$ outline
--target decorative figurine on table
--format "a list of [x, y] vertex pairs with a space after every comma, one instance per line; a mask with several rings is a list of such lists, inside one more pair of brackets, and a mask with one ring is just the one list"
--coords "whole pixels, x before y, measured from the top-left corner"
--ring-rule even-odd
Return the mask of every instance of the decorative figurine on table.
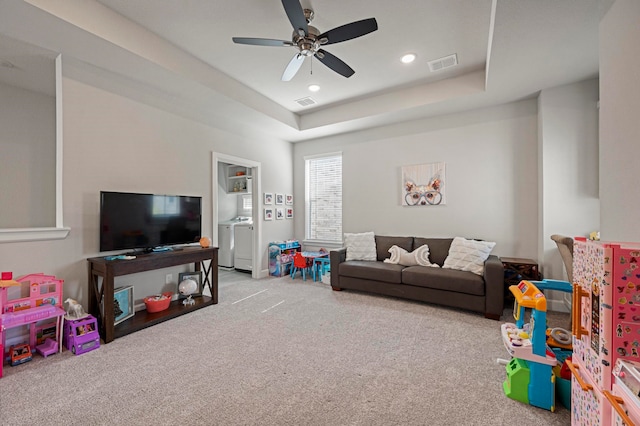
[[189, 278], [184, 280], [180, 283], [178, 287], [179, 293], [185, 296], [189, 296], [183, 302], [184, 305], [191, 305], [195, 304], [195, 299], [194, 301], [191, 295], [198, 292], [198, 285], [196, 281]]
[[80, 304], [75, 300], [71, 298], [67, 298], [64, 303], [68, 305], [66, 317], [68, 319], [80, 319], [85, 317], [88, 315], [84, 310], [81, 304]]

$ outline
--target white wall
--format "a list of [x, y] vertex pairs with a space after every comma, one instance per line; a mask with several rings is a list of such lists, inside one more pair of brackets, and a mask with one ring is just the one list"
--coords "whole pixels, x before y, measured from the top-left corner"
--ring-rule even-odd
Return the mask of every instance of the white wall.
[[[296, 204], [304, 199], [304, 156], [328, 152], [343, 151], [343, 232], [373, 231], [383, 235], [409, 235], [439, 237], [462, 236], [497, 241], [494, 253], [498, 255], [537, 258], [537, 105], [534, 99], [501, 106], [412, 122], [335, 137], [294, 144], [294, 189]], [[401, 166], [442, 161], [446, 163], [445, 187], [447, 202], [445, 206], [405, 207], [401, 206]], [[296, 238], [304, 239], [304, 219], [297, 204]]]
[[549, 237], [553, 234], [561, 234], [571, 237], [580, 236], [587, 237], [590, 232], [599, 230], [600, 220], [598, 149], [598, 79], [594, 79], [545, 90], [540, 93], [538, 106], [539, 114], [540, 163], [541, 169], [540, 177], [539, 208], [541, 212], [540, 247], [538, 258], [543, 259], [541, 267], [544, 277], [553, 279], [567, 280], [566, 272], [556, 245]]
[[638, 168], [640, 153], [640, 80], [638, 72], [640, 68], [640, 51], [637, 44], [640, 39], [640, 2], [636, 0], [616, 0], [600, 23], [600, 162], [601, 236], [603, 240], [616, 241], [640, 241], [640, 227], [638, 223], [640, 208], [640, 175]]
[[[16, 276], [34, 272], [45, 272], [65, 279], [64, 296], [77, 298], [86, 306], [88, 279], [86, 258], [101, 255], [98, 251], [99, 195], [100, 190], [198, 195], [203, 197], [203, 235], [212, 235], [212, 184], [212, 152], [220, 152], [261, 162], [263, 187], [291, 191], [292, 171], [291, 161], [292, 149], [290, 143], [259, 135], [240, 137], [132, 100], [103, 89], [66, 77], [63, 81], [64, 137], [63, 191], [64, 195], [64, 225], [72, 228], [69, 236], [63, 240], [0, 244], [0, 271], [13, 271]], [[116, 281], [116, 285], [135, 284], [135, 299], [158, 292], [164, 284], [166, 269], [123, 277]], [[263, 241], [282, 239], [284, 235], [292, 234], [293, 224], [287, 221], [279, 221], [273, 226], [267, 221], [263, 226]], [[265, 243], [262, 269], [267, 270], [267, 248]]]
[[56, 150], [55, 127], [55, 98], [47, 95], [0, 83], [0, 160], [0, 228], [55, 227], [55, 183], [56, 169], [55, 154]]
[[218, 223], [230, 220], [238, 216], [238, 194], [231, 193], [227, 192], [226, 183], [226, 167], [218, 167], [218, 197], [217, 201], [218, 215]]

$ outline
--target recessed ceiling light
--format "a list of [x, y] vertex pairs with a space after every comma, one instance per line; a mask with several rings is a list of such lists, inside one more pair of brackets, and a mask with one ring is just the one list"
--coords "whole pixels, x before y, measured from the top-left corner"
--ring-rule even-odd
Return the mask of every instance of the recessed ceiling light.
[[308, 90], [312, 92], [316, 92], [320, 90], [320, 86], [316, 84], [311, 84], [308, 86]]
[[416, 55], [412, 53], [402, 56], [401, 61], [406, 64], [413, 62], [416, 58]]

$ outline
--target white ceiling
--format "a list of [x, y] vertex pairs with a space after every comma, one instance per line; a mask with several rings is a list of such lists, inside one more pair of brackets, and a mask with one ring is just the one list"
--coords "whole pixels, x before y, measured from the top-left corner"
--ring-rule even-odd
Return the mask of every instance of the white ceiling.
[[49, 96], [55, 96], [55, 60], [56, 54], [29, 44], [20, 42], [16, 40], [0, 36], [0, 82], [8, 85], [46, 94]]
[[[304, 113], [305, 109], [299, 106], [294, 100], [311, 95], [306, 86], [312, 83], [320, 84], [323, 90], [313, 95], [321, 108], [358, 97], [364, 97], [410, 84], [423, 83], [445, 78], [437, 73], [427, 73], [426, 61], [458, 52], [461, 66], [449, 72], [449, 76], [482, 69], [485, 63], [492, 0], [455, 0], [441, 1], [403, 0], [390, 8], [387, 2], [337, 1], [314, 0], [312, 6], [316, 14], [311, 24], [323, 32], [341, 25], [366, 18], [375, 17], [380, 30], [360, 38], [324, 47], [355, 69], [357, 74], [347, 79], [331, 71], [318, 61], [307, 60], [295, 78], [289, 82], [280, 82], [284, 68], [298, 50], [293, 47], [272, 47], [239, 45], [232, 42], [232, 36], [240, 36], [291, 40], [293, 29], [279, 0], [265, 0], [233, 2], [208, 0], [181, 2], [173, 0], [100, 0], [101, 3], [167, 39], [177, 46], [292, 111]], [[414, 52], [420, 55], [419, 60], [411, 66], [403, 66], [398, 59], [406, 52]]]
[[[77, 61], [78, 66], [95, 67], [130, 79], [151, 89], [158, 88], [199, 106], [203, 116], [196, 118], [224, 125], [240, 117], [263, 131], [285, 140], [297, 141], [533, 97], [542, 89], [594, 77], [598, 74], [598, 20], [613, 0], [404, 0], [391, 3], [379, 0], [338, 2], [325, 0], [302, 0], [302, 6], [316, 11], [312, 24], [322, 32], [350, 22], [375, 16], [379, 30], [359, 38], [324, 47], [352, 67], [356, 73], [347, 80], [318, 61], [308, 59], [291, 82], [281, 82], [282, 72], [296, 51], [293, 47], [270, 47], [233, 44], [232, 36], [291, 40], [292, 27], [279, 0], [214, 1], [210, 0], [67, 0], [61, 3], [44, 0], [10, 0], [5, 8], [9, 13], [0, 13], [0, 31], [6, 35], [42, 46]], [[455, 53], [460, 65], [438, 72], [430, 72], [426, 62]], [[417, 54], [417, 60], [409, 65], [402, 64], [399, 57], [409, 52]], [[318, 103], [311, 107], [301, 107], [295, 100], [310, 96]], [[321, 91], [312, 94], [306, 87], [312, 83], [321, 85]]]

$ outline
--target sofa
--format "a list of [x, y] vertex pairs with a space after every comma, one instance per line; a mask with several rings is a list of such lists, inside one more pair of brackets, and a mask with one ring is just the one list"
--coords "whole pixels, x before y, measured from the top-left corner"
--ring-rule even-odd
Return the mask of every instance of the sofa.
[[[486, 318], [499, 320], [504, 310], [504, 277], [503, 264], [497, 256], [489, 255], [484, 262], [481, 274], [463, 270], [442, 268], [449, 253], [454, 238], [434, 238], [381, 236], [375, 235], [375, 260], [347, 260], [348, 247], [330, 251], [330, 265], [331, 287], [336, 291], [348, 289], [414, 300], [483, 313]], [[430, 263], [440, 266], [404, 266], [400, 264], [388, 263], [391, 256], [390, 250], [394, 245], [409, 253], [427, 244]]]

